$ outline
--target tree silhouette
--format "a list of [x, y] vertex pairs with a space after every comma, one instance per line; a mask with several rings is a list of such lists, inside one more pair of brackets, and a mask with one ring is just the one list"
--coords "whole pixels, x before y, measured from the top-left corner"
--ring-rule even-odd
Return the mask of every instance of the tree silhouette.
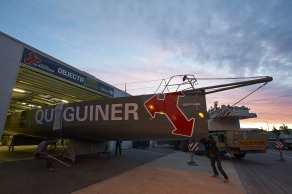
[[289, 129], [287, 125], [283, 124], [283, 126], [279, 126], [281, 127], [279, 129], [283, 131], [284, 134], [288, 135], [288, 138], [291, 134], [291, 131]]
[[281, 133], [280, 129], [279, 131], [274, 125], [272, 129], [273, 134], [275, 134], [277, 142], [279, 139], [279, 137]]

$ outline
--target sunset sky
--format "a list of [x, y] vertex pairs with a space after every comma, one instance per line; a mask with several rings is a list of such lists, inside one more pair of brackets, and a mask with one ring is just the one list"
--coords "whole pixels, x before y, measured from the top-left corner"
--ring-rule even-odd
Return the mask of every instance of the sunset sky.
[[[130, 94], [137, 95], [155, 92], [162, 79], [177, 75], [191, 74], [198, 78], [227, 78], [242, 77], [271, 76], [274, 80], [238, 104], [238, 106], [245, 105], [259, 116], [255, 119], [250, 119], [241, 122], [243, 127], [260, 127], [271, 130], [273, 126], [278, 127], [283, 124], [287, 125], [292, 128], [292, 66], [292, 1], [286, 0], [163, 0], [63, 0], [56, 1], [40, 0], [0, 0], [0, 31], [5, 33], [54, 57], [81, 70], [85, 71], [106, 82], [123, 90], [125, 86]], [[219, 105], [224, 104], [232, 105], [260, 86], [256, 85], [225, 92], [216, 93], [207, 96], [208, 107], [213, 105], [213, 101], [219, 101]], [[233, 82], [234, 80], [217, 81], [198, 79], [198, 87], [223, 83]]]

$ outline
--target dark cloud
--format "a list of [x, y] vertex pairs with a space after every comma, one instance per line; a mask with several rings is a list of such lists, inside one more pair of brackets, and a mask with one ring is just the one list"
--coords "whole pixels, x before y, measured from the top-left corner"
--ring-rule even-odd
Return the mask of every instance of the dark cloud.
[[[157, 40], [164, 49], [171, 51], [179, 58], [187, 58], [193, 62], [212, 65], [220, 70], [223, 66], [230, 71], [230, 75], [237, 76], [248, 76], [268, 74], [270, 69], [276, 70], [273, 73], [283, 70], [285, 72], [291, 68], [290, 64], [287, 65], [291, 59], [292, 39], [291, 35], [292, 28], [290, 28], [292, 19], [292, 15], [289, 8], [292, 8], [292, 2], [284, 1], [184, 1], [180, 4], [168, 3], [164, 1], [164, 5], [153, 2], [142, 6], [131, 7], [130, 15], [135, 16], [139, 13], [140, 17], [134, 18], [146, 25], [151, 30], [155, 32]], [[151, 9], [156, 5], [160, 9]]]

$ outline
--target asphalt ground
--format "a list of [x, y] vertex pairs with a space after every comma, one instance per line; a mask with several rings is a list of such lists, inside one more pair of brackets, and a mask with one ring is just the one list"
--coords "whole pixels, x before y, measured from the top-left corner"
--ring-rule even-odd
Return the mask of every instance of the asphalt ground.
[[280, 156], [279, 150], [275, 149], [269, 149], [267, 153], [263, 154], [251, 154], [247, 155], [244, 159], [238, 160], [240, 159], [231, 158], [233, 164], [240, 177], [240, 179], [247, 193], [248, 194], [285, 194], [292, 193], [292, 183], [291, 185], [292, 177], [291, 179], [292, 171], [292, 150], [283, 150], [283, 162]]
[[[48, 171], [45, 167], [45, 161], [34, 159], [32, 154], [36, 146], [16, 146], [14, 152], [9, 152], [7, 147], [0, 145], [0, 194], [19, 193], [74, 193], [78, 194], [95, 193], [102, 193], [106, 194], [113, 193], [138, 194], [159, 193], [178, 193], [182, 194], [187, 193], [214, 193], [218, 194], [235, 193], [258, 194], [291, 193], [292, 189], [291, 183], [292, 165], [292, 150], [283, 150], [284, 161], [280, 161], [279, 149], [270, 148], [266, 154], [249, 154], [243, 159], [237, 159], [228, 154], [222, 158], [222, 162], [223, 168], [230, 178], [230, 183], [224, 184], [222, 176], [215, 178], [209, 177], [212, 173], [209, 160], [203, 155], [200, 156], [194, 155], [192, 160], [199, 166], [191, 166], [187, 163], [191, 161], [190, 153], [178, 151], [166, 146], [156, 146], [155, 148], [143, 149], [125, 149], [120, 157], [112, 154], [110, 160], [104, 155], [99, 158], [95, 155], [85, 156], [79, 157], [74, 165], [67, 160], [63, 160], [72, 165], [71, 169], [55, 161], [56, 166], [54, 171]], [[50, 153], [63, 161], [59, 155], [62, 149], [49, 149]]]
[[[84, 156], [79, 157], [75, 164], [70, 163], [70, 161], [66, 160], [62, 161], [72, 165], [71, 169], [58, 162], [53, 162], [56, 164], [54, 171], [48, 171], [45, 166], [45, 161], [33, 159], [32, 155], [34, 148], [30, 148], [16, 147], [13, 153], [3, 150], [1, 151], [0, 174], [0, 193], [4, 194], [13, 193], [70, 193], [96, 183], [130, 170], [139, 166], [150, 162], [164, 156], [174, 151], [164, 151], [160, 154], [139, 154], [137, 151], [125, 150], [122, 156], [118, 156], [112, 155], [110, 159], [104, 156], [97, 157], [96, 155]], [[61, 156], [56, 158], [62, 160]]]
[[[129, 149], [123, 150], [122, 156], [111, 155], [110, 160], [105, 156], [98, 157], [95, 155], [81, 157], [69, 168], [60, 163], [56, 162], [55, 171], [48, 171], [45, 167], [45, 161], [33, 159], [32, 154], [35, 147], [16, 147], [13, 153], [6, 151], [6, 147], [0, 150], [0, 194], [31, 193], [88, 193], [141, 193], [200, 193], [214, 193], [218, 194], [229, 193], [246, 193], [231, 160], [227, 159], [222, 159], [222, 164], [224, 169], [230, 178], [230, 183], [223, 183], [223, 177], [213, 178], [209, 177], [212, 173], [209, 160], [204, 156], [194, 156], [193, 161], [199, 166], [191, 166], [187, 163], [191, 161], [190, 153], [173, 150], [171, 147], [160, 147], [145, 149]], [[70, 163], [70, 161], [64, 160], [64, 162]], [[55, 155], [59, 155], [56, 151]]]

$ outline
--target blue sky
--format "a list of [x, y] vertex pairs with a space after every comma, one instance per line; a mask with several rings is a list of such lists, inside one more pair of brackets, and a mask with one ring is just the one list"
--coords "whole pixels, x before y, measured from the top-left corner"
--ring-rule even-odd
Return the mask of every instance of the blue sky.
[[[292, 1], [284, 0], [176, 0], [64, 0], [57, 1], [40, 0], [0, 0], [0, 30], [5, 33], [79, 69], [83, 70], [108, 83], [123, 89], [126, 82], [129, 93], [135, 95], [154, 92], [160, 82], [143, 82], [151, 80], [158, 80], [180, 74], [192, 74], [200, 78], [271, 76], [275, 79], [266, 86], [238, 105], [247, 105], [254, 112], [258, 114], [258, 118], [250, 121], [257, 122], [266, 130], [268, 121], [269, 127], [285, 124], [292, 128], [292, 78], [290, 74], [292, 67]], [[208, 107], [216, 100], [220, 103], [233, 104], [257, 87], [250, 87], [207, 96]], [[199, 81], [199, 85], [216, 85], [218, 82], [207, 82]]]

